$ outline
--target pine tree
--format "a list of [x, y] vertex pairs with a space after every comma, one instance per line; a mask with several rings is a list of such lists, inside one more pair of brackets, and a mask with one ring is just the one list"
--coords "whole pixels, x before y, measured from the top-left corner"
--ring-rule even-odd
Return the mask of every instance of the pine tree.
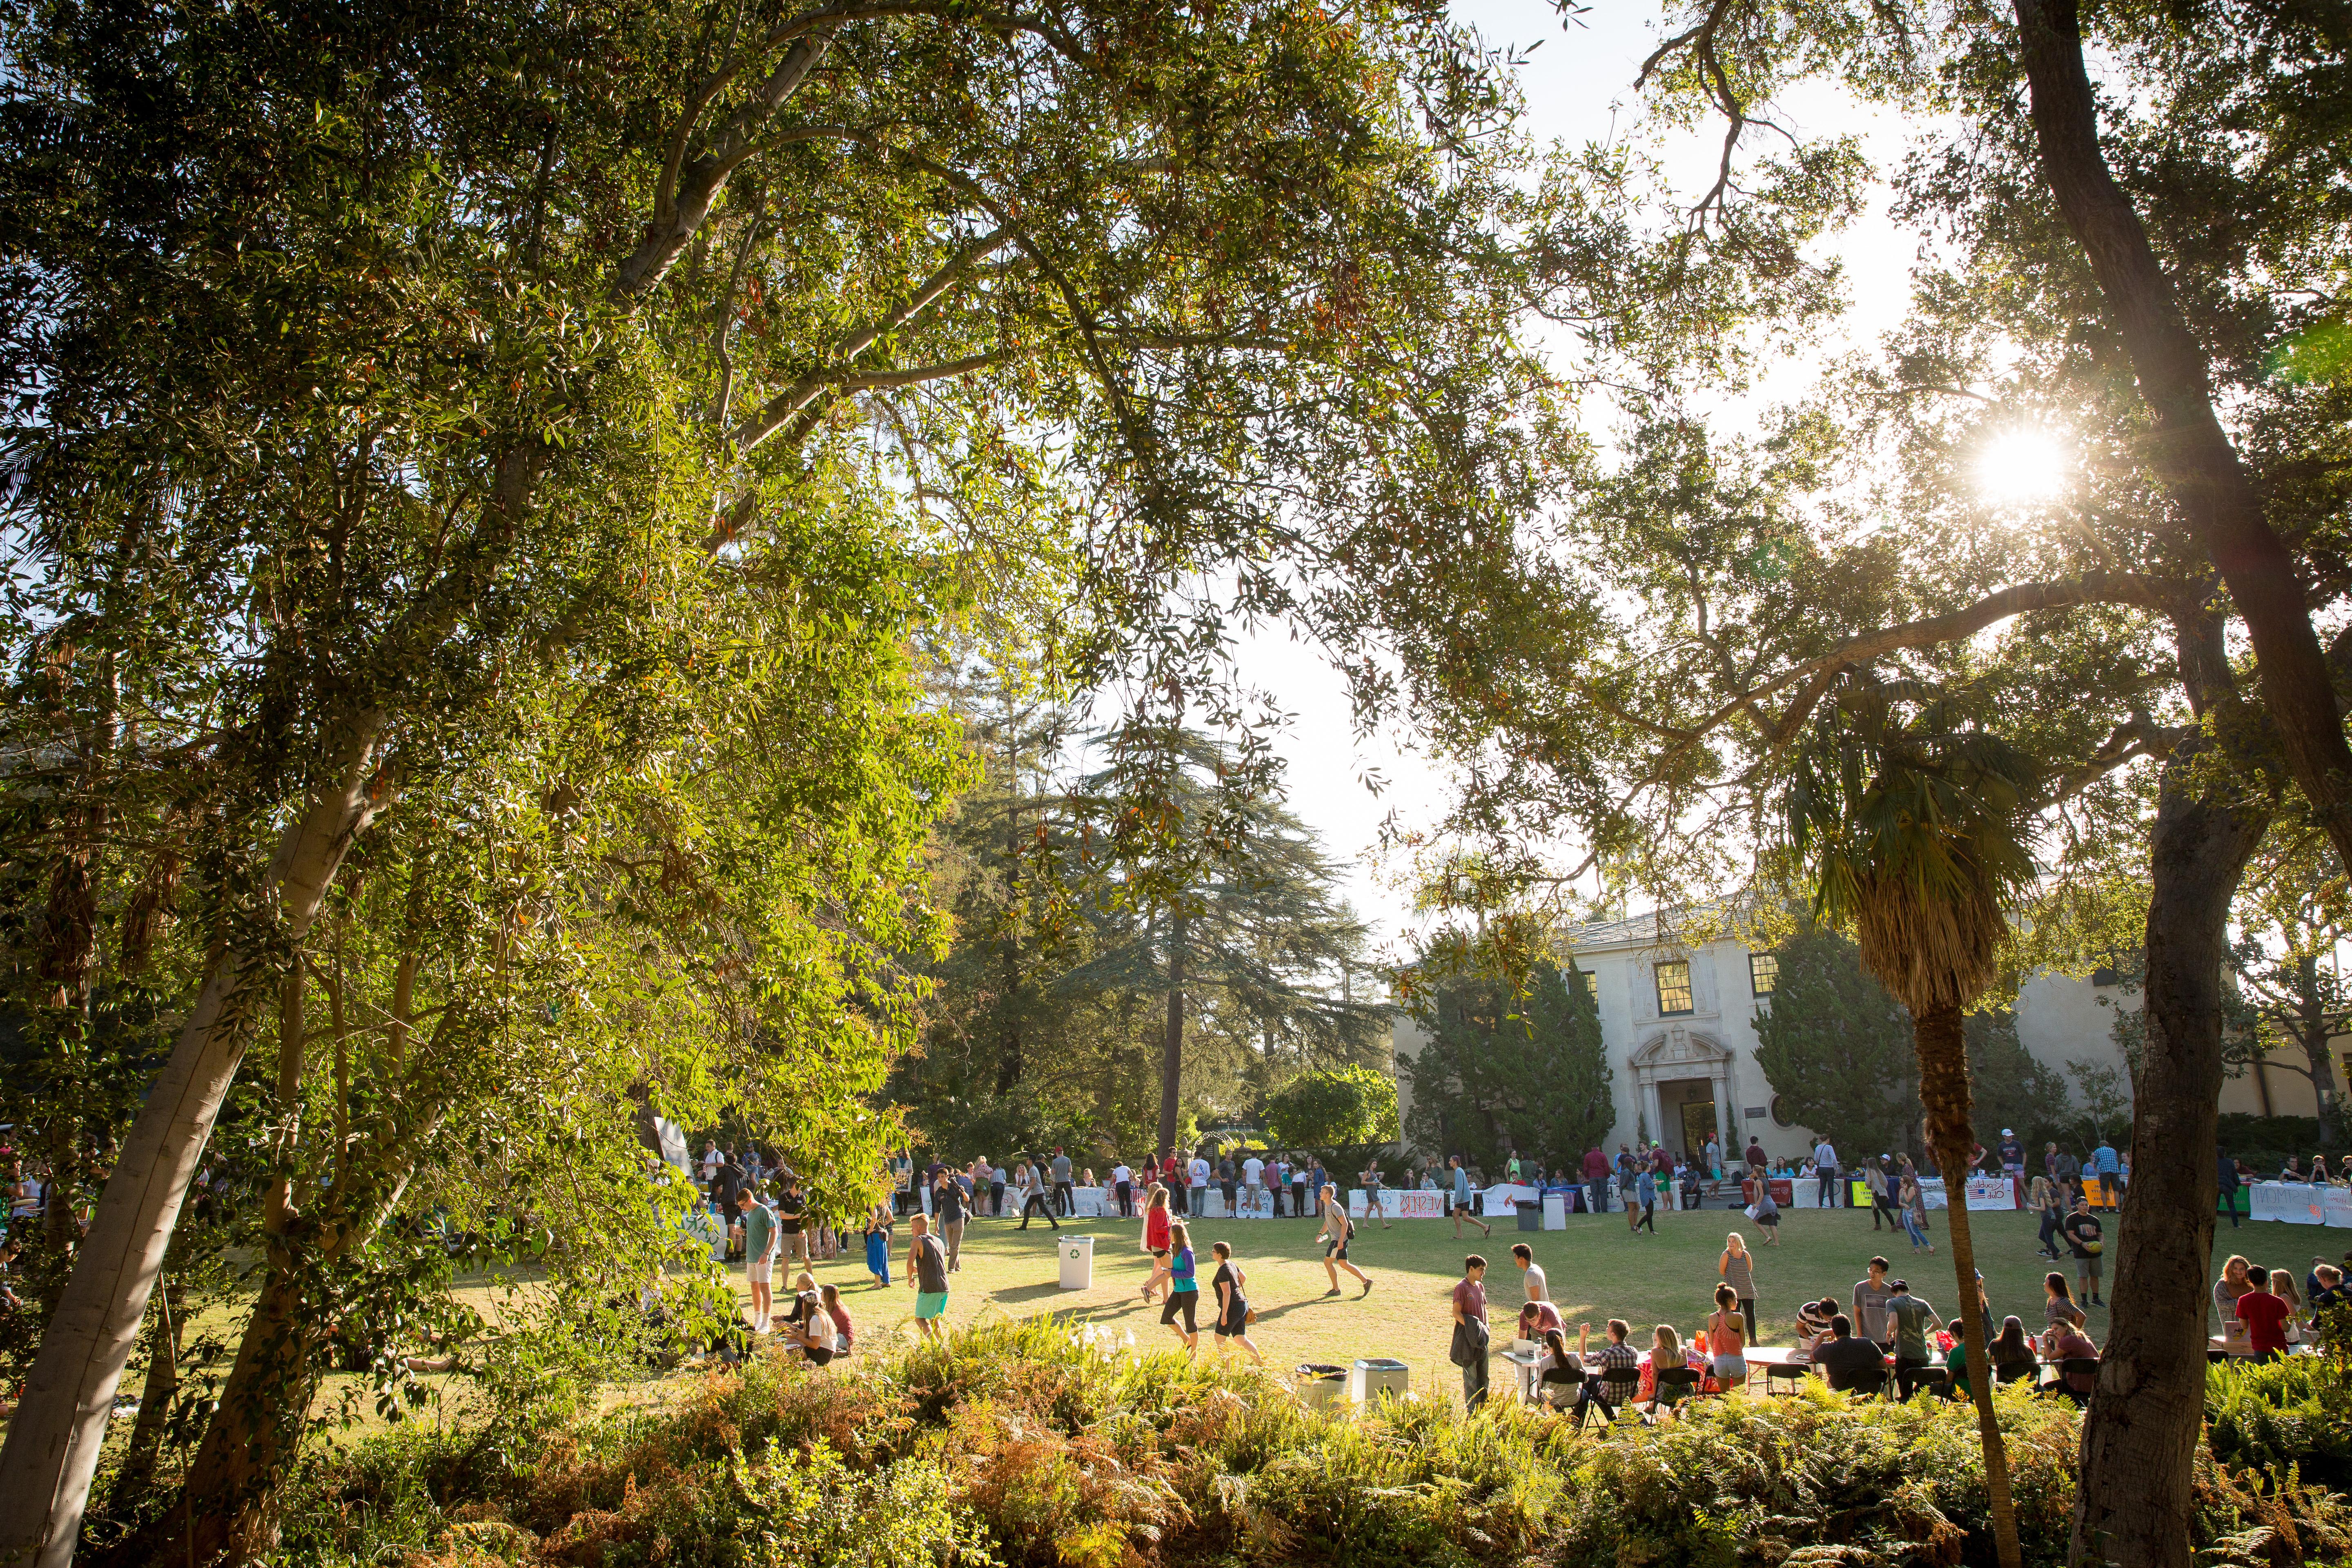
[[1426, 1151], [1464, 1154], [1465, 1162], [1499, 1173], [1512, 1150], [1556, 1169], [1569, 1163], [1606, 1133], [1612, 1120], [1611, 1079], [1595, 1005], [1579, 971], [1546, 962], [1535, 966], [1523, 994], [1492, 981], [1468, 981], [1437, 989], [1429, 1020], [1430, 1037], [1401, 1068], [1409, 1079], [1412, 1098], [1406, 1128], [1412, 1142]]
[[1780, 951], [1779, 981], [1769, 1002], [1757, 1011], [1758, 1059], [1788, 1117], [1856, 1155], [1918, 1147], [1915, 1133], [1920, 1109], [1911, 1018], [1900, 1003], [1862, 968], [1857, 946], [1832, 929], [1807, 923]]

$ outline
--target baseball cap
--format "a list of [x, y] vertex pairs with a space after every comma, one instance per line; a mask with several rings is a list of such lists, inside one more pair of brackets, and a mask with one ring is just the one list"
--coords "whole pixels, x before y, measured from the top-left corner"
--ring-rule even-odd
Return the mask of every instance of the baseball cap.
[[2002, 1131], [2001, 1135], [2005, 1137], [2013, 1136], [2013, 1130], [2005, 1127]]

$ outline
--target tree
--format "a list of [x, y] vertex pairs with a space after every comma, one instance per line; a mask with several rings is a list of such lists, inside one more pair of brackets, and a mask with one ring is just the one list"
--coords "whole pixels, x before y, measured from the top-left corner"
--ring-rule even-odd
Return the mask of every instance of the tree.
[[2249, 1017], [2249, 1058], [2262, 1068], [2277, 1067], [2304, 1077], [2313, 1087], [2322, 1147], [2335, 1147], [2342, 1112], [2332, 1047], [2352, 1016], [2352, 1004], [2335, 958], [2347, 930], [2335, 904], [2340, 897], [2340, 878], [2323, 878], [2308, 852], [2277, 858], [2257, 879], [2240, 910], [2241, 940], [2231, 948], [2231, 968]]
[[[1085, 5], [1006, 17], [930, 5], [771, 6], [726, 26], [706, 10], [474, 6], [460, 16], [373, 0], [291, 33], [256, 15], [172, 7], [131, 17], [75, 6], [23, 14], [7, 31], [5, 289], [16, 559], [11, 647], [51, 649], [70, 669], [85, 788], [64, 841], [91, 845], [136, 788], [204, 819], [210, 931], [172, 1049], [131, 1123], [0, 1453], [0, 1518], [26, 1525], [46, 1568], [68, 1559], [112, 1398], [205, 1142], [354, 854], [405, 795], [488, 759], [508, 735], [514, 691], [549, 676], [625, 689], [652, 664], [698, 668], [761, 656], [699, 613], [709, 584], [770, 573], [779, 586], [875, 529], [953, 572], [955, 599], [1055, 636], [1087, 671], [1193, 672], [1223, 641], [1171, 621], [1171, 581], [1240, 562], [1257, 614], [1295, 610], [1341, 639], [1458, 593], [1454, 557], [1507, 531], [1549, 387], [1513, 342], [1523, 269], [1489, 225], [1518, 200], [1495, 160], [1514, 107], [1478, 46], [1423, 11], [1336, 14], [1284, 0], [1208, 16]], [[917, 570], [906, 557], [877, 599], [896, 609]]]
[[1855, 945], [1832, 927], [1808, 921], [1780, 947], [1778, 978], [1772, 996], [1757, 1008], [1758, 1061], [1790, 1118], [1860, 1153], [1913, 1148], [1917, 1120], [1917, 1073], [1910, 1015], [1863, 966]]
[[[1963, 1016], [1993, 981], [2008, 939], [2007, 903], [2034, 879], [2022, 826], [2035, 777], [2029, 761], [1946, 700], [1904, 689], [1864, 686], [1824, 712], [1797, 763], [1786, 805], [1789, 847], [1816, 879], [1815, 914], [1853, 924], [1864, 963], [1911, 1010], [1928, 1147], [1949, 1193], [1962, 1193], [1975, 1142]], [[1996, 1544], [2003, 1568], [2018, 1568], [2022, 1560], [2004, 1445], [1992, 1405], [1990, 1378], [1972, 1379]], [[1990, 1367], [1990, 1331], [1979, 1297], [1968, 1209], [1962, 1202], [1948, 1209], [1951, 1247], [1969, 1364]]]
[[2001, 1127], [2012, 1128], [2030, 1148], [2068, 1121], [2072, 1106], [2065, 1077], [2045, 1066], [2024, 1047], [2018, 1035], [2014, 1010], [2005, 1005], [1969, 1013], [1965, 1022], [1969, 1076], [1979, 1127], [1988, 1134]]
[[1386, 1074], [1363, 1067], [1348, 1067], [1302, 1073], [1267, 1098], [1264, 1116], [1268, 1134], [1276, 1145], [1322, 1152], [1392, 1143], [1400, 1134], [1396, 1082]]
[[1573, 961], [1565, 970], [1547, 959], [1534, 965], [1521, 991], [1507, 984], [1472, 978], [1440, 986], [1423, 1013], [1428, 1037], [1404, 1068], [1412, 1091], [1407, 1141], [1426, 1151], [1462, 1153], [1466, 1162], [1499, 1171], [1512, 1150], [1540, 1159], [1549, 1168], [1565, 1168], [1605, 1135], [1613, 1119], [1610, 1068], [1601, 1041], [1597, 1009]]

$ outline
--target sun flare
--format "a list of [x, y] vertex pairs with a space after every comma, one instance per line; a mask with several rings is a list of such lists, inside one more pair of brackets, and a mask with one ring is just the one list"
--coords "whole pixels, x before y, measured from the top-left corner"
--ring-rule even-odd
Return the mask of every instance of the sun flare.
[[1987, 443], [1974, 464], [1974, 479], [1979, 494], [1997, 504], [2030, 504], [2053, 500], [2065, 486], [2071, 466], [2067, 447], [2051, 431], [2022, 426], [2001, 433]]

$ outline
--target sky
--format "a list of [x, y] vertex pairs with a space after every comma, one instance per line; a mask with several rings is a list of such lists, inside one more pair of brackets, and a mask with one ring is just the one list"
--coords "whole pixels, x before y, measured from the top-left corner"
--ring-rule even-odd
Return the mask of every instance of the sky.
[[[1412, 928], [1401, 867], [1378, 865], [1372, 855], [1382, 821], [1392, 813], [1406, 826], [1427, 826], [1444, 807], [1446, 781], [1401, 732], [1356, 737], [1342, 682], [1313, 648], [1293, 642], [1278, 627], [1243, 644], [1242, 671], [1293, 717], [1275, 742], [1286, 761], [1289, 803], [1348, 870], [1347, 896], [1373, 924], [1381, 945], [1402, 942]], [[1631, 86], [1656, 38], [1652, 5], [1602, 1], [1565, 28], [1555, 6], [1537, 0], [1457, 0], [1453, 14], [1495, 44], [1539, 45], [1520, 71], [1530, 133], [1540, 142], [1600, 141], [1633, 121]], [[1866, 215], [1824, 247], [1845, 262], [1851, 282], [1846, 342], [1867, 341], [1899, 320], [1908, 300], [1908, 273], [1916, 241], [1887, 219], [1882, 191]], [[1801, 134], [1854, 133], [1863, 136], [1878, 166], [1890, 164], [1906, 137], [1904, 125], [1826, 89], [1805, 90], [1778, 107], [1781, 119]], [[1702, 190], [1719, 151], [1719, 136], [1711, 131], [1677, 148], [1673, 166], [1677, 183]], [[1812, 361], [1785, 364], [1765, 379], [1760, 393], [1788, 395], [1804, 384]], [[1365, 784], [1368, 774], [1385, 782], [1378, 794]]]

